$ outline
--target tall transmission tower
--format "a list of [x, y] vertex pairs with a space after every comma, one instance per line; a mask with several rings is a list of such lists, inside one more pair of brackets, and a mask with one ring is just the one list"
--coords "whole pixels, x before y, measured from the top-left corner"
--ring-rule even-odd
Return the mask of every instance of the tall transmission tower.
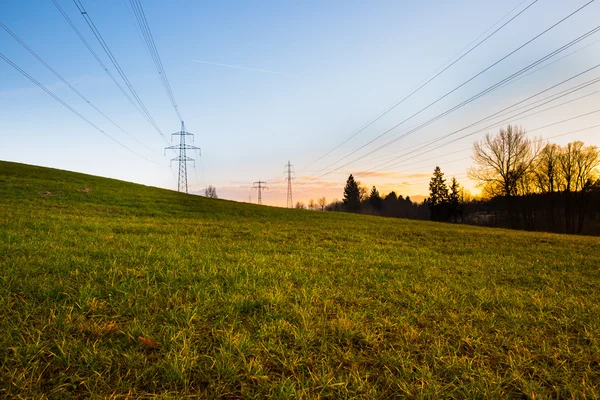
[[293, 208], [292, 191], [292, 176], [294, 173], [292, 170], [292, 166], [289, 160], [288, 162], [285, 166], [285, 170], [287, 185], [287, 208]]
[[186, 155], [186, 150], [198, 150], [199, 156], [201, 148], [186, 144], [185, 136], [191, 136], [193, 141], [193, 134], [186, 131], [185, 126], [183, 121], [181, 121], [181, 131], [172, 134], [171, 138], [175, 135], [180, 136], [180, 141], [179, 145], [170, 146], [165, 148], [165, 154], [167, 149], [179, 150], [179, 156], [171, 159], [171, 161], [178, 161], [179, 165], [178, 186], [178, 191], [188, 193], [187, 174], [187, 162], [190, 161], [195, 163], [195, 160]]
[[256, 204], [262, 205], [261, 192], [263, 189], [267, 189], [268, 191], [268, 187], [264, 186], [267, 183], [263, 181], [258, 181], [253, 183], [254, 185], [258, 185], [257, 186], [253, 186], [252, 189], [257, 189], [258, 191], [258, 203]]

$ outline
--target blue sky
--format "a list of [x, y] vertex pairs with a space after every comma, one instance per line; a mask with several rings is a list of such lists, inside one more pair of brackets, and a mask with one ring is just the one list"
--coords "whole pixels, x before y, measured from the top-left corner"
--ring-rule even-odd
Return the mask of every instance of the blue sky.
[[[485, 131], [411, 159], [399, 158], [394, 168], [364, 172], [426, 141], [458, 129], [600, 63], [600, 32], [561, 54], [582, 50], [480, 99], [364, 159], [321, 177], [332, 168], [321, 170], [392, 127], [543, 31], [588, 1], [541, 0], [419, 92], [330, 155], [305, 169], [307, 165], [329, 151], [393, 104], [516, 6], [513, 16], [533, 0], [487, 1], [306, 1], [216, 2], [143, 0], [144, 10], [181, 113], [203, 154], [189, 170], [190, 188], [197, 192], [207, 184], [215, 185], [219, 196], [242, 201], [257, 200], [251, 182], [265, 179], [271, 189], [262, 196], [264, 204], [285, 205], [284, 165], [289, 159], [296, 169], [295, 200], [342, 198], [342, 188], [349, 173], [354, 173], [366, 186], [377, 185], [382, 193], [393, 190], [404, 195], [426, 195], [428, 178], [437, 163], [448, 176], [456, 174], [466, 187], [474, 187], [463, 175], [470, 164], [468, 149]], [[116, 88], [55, 7], [51, 0], [3, 0], [0, 4], [0, 20], [107, 115], [149, 148], [143, 147], [118, 130], [61, 83], [5, 31], [0, 28], [0, 52], [112, 136], [159, 165], [131, 154], [89, 126], [0, 59], [0, 159], [60, 168], [174, 189], [176, 166], [169, 168], [170, 153], [164, 156], [165, 141]], [[162, 131], [166, 134], [179, 130], [179, 122], [141, 40], [126, 0], [82, 0], [84, 6]], [[354, 155], [359, 156], [439, 114], [597, 26], [600, 4], [596, 2], [416, 117]], [[598, 95], [591, 96], [531, 117], [510, 120], [530, 130], [597, 109]], [[600, 113], [535, 131], [531, 135], [548, 137], [598, 124]], [[72, 0], [57, 0], [107, 65], [111, 66]], [[577, 139], [600, 147], [600, 132], [597, 128], [552, 139], [560, 145]], [[599, 76], [600, 68], [546, 95]], [[599, 90], [596, 84], [548, 106]]]

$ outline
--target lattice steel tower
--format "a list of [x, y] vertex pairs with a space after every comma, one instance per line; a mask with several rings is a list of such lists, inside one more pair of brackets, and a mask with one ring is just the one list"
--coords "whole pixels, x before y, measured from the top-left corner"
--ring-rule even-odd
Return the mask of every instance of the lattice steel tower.
[[268, 191], [268, 187], [264, 186], [267, 183], [263, 181], [259, 181], [252, 183], [255, 185], [259, 185], [257, 186], [253, 186], [252, 189], [257, 189], [258, 191], [258, 203], [256, 204], [262, 205], [261, 192], [263, 189], [267, 189]]
[[293, 208], [292, 191], [292, 181], [293, 177], [291, 176], [295, 173], [292, 170], [293, 165], [292, 167], [289, 160], [285, 167], [285, 171], [287, 184], [287, 207], [289, 208]]
[[171, 140], [175, 134], [180, 137], [180, 141], [179, 145], [170, 146], [165, 148], [165, 155], [167, 149], [179, 150], [179, 156], [171, 159], [171, 165], [173, 160], [179, 162], [178, 191], [188, 193], [187, 174], [187, 161], [193, 161], [195, 166], [195, 160], [186, 155], [186, 150], [198, 150], [200, 156], [200, 148], [195, 146], [187, 145], [185, 140], [186, 136], [191, 136], [193, 142], [193, 134], [186, 131], [185, 126], [183, 121], [181, 121], [181, 131], [171, 134]]

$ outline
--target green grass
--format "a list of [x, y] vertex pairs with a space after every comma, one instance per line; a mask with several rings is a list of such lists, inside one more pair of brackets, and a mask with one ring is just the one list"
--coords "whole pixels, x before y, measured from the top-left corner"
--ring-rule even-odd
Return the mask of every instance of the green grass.
[[[600, 398], [600, 239], [412, 221], [345, 214], [280, 209], [202, 198], [103, 178], [0, 161], [0, 398], [180, 398], [185, 396], [240, 398]], [[161, 348], [144, 346], [139, 337], [154, 339]]]

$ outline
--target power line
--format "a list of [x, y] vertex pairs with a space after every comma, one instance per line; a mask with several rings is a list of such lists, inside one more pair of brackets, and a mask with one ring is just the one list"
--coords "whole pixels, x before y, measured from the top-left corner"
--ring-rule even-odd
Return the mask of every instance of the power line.
[[43, 90], [49, 95], [61, 104], [78, 117], [108, 138], [130, 152], [147, 161], [156, 165], [163, 166], [155, 162], [138, 153], [116, 139], [107, 133], [92, 122], [56, 95], [48, 89], [42, 84], [9, 59], [4, 54], [0, 53], [0, 58], [4, 59], [7, 63]]
[[[188, 193], [187, 176], [187, 162], [191, 160], [185, 153], [186, 149], [200, 149], [194, 146], [186, 146], [185, 141], [185, 136], [190, 134], [185, 132], [183, 119], [181, 115], [159, 53], [156, 46], [152, 33], [146, 18], [141, 2], [134, 0], [129, 0], [132, 9], [138, 24], [149, 55], [153, 63], [163, 87], [164, 88], [175, 111], [181, 123], [180, 142], [180, 146], [175, 146], [167, 147], [167, 149], [179, 149], [180, 153], [178, 157], [173, 160], [179, 160], [179, 167], [178, 190]], [[198, 175], [194, 164], [194, 170], [196, 173], [196, 180], [198, 180]]]
[[137, 22], [140, 27], [146, 46], [151, 56], [152, 61], [164, 88], [177, 115], [180, 121], [183, 120], [180, 113], [179, 109], [175, 100], [174, 95], [161, 59], [154, 40], [141, 3], [139, 0], [129, 0], [136, 18]]
[[[531, 64], [482, 91], [459, 104], [451, 108], [394, 139], [359, 157], [343, 165], [321, 175], [319, 177], [327, 175], [378, 151], [423, 128], [485, 95], [496, 89], [501, 85], [512, 80], [527, 71], [584, 39], [600, 31], [600, 25], [590, 31]], [[492, 67], [490, 66], [478, 74], [428, 105], [393, 127], [387, 130], [372, 140], [333, 163], [318, 172], [321, 172], [336, 164], [346, 158], [364, 148], [393, 130], [404, 123], [427, 109], [483, 72]], [[491, 65], [497, 64], [500, 60]], [[535, 38], [526, 43], [530, 43]], [[507, 58], [508, 55], [501, 59]], [[548, 28], [545, 32], [552, 28]], [[510, 53], [514, 53], [517, 49]]]
[[56, 0], [52, 0], [52, 1], [58, 10], [77, 35], [105, 72], [117, 87], [140, 114], [151, 124], [164, 140], [168, 143], [166, 137], [148, 113], [141, 109], [116, 79], [85, 38]]
[[361, 133], [373, 124], [389, 113], [440, 75], [474, 50], [511, 22], [536, 3], [539, 0], [535, 0], [525, 8], [502, 25], [458, 58], [445, 67], [446, 64], [455, 58], [473, 43], [519, 7], [528, 0], [525, 0], [509, 12], [482, 34], [470, 43], [464, 48], [444, 63], [440, 68], [444, 68], [441, 71], [437, 70], [432, 77], [420, 82], [415, 89], [412, 90], [399, 101], [372, 120], [337, 146], [326, 153], [303, 168], [301, 169], [304, 170], [330, 154]]
[[[558, 121], [526, 131], [529, 133], [537, 131], [568, 122], [594, 114], [600, 113], [600, 108], [592, 111], [584, 113]], [[592, 126], [571, 131], [564, 133], [551, 136], [543, 140], [548, 141], [551, 139], [576, 133], [595, 128], [600, 127], [600, 123]], [[470, 135], [466, 135], [460, 138], [455, 139], [451, 142], [445, 143], [435, 148], [428, 150], [430, 151], [438, 149]], [[447, 154], [448, 155], [455, 154], [471, 150], [471, 148], [466, 148]], [[321, 188], [317, 188], [315, 189], [310, 189], [297, 192], [297, 194], [318, 190]], [[424, 161], [428, 161], [435, 158], [428, 158], [430, 159], [420, 160], [412, 164], [420, 163]], [[367, 175], [371, 172], [371, 174], [380, 171], [367, 171]], [[588, 95], [575, 99], [576, 100], [585, 97]], [[424, 152], [414, 157], [425, 154]], [[421, 181], [415, 182], [420, 184]], [[594, 92], [595, 94], [599, 92]], [[479, 131], [474, 133], [479, 133]], [[543, 111], [549, 110], [547, 109]]]
[[[438, 146], [411, 157], [405, 160], [409, 160], [420, 156], [429, 153], [429, 152], [446, 146], [450, 144], [484, 131], [491, 128], [496, 128], [500, 127], [509, 121], [517, 115], [515, 115], [494, 124], [465, 135], [442, 144]], [[593, 95], [600, 93], [600, 91], [596, 91], [589, 94], [573, 99], [552, 107], [523, 116], [525, 118], [551, 110], [564, 105], [581, 99]], [[400, 163], [398, 163], [387, 166], [392, 167], [396, 166]], [[581, 116], [588, 115], [586, 114]], [[528, 132], [532, 132], [531, 130]]]
[[[600, 63], [593, 67], [560, 82], [529, 97], [499, 111], [491, 114], [477, 121], [459, 129], [431, 140], [415, 149], [404, 153], [385, 162], [371, 169], [375, 170], [386, 166], [390, 167], [398, 164], [387, 165], [391, 162], [424, 149], [430, 146], [469, 128], [496, 117], [507, 114], [501, 114], [505, 111], [559, 86], [599, 67]], [[556, 98], [544, 102], [501, 121], [500, 124], [505, 122], [525, 113], [578, 91], [590, 86], [596, 83], [600, 82], [600, 78], [593, 79], [542, 99], [523, 107], [529, 107], [533, 104], [546, 100], [552, 97]], [[490, 125], [450, 142], [444, 143], [443, 146], [466, 137], [476, 134], [491, 128], [499, 126], [499, 122]], [[550, 109], [578, 100], [592, 94], [587, 94], [579, 98], [562, 103], [557, 106], [549, 108]], [[527, 115], [526, 117], [547, 111], [548, 109]], [[421, 153], [411, 158], [418, 157]], [[514, 112], [520, 108], [508, 112]], [[433, 150], [429, 149], [425, 153]]]
[[[543, 142], [549, 143], [551, 139], [568, 135], [600, 127], [600, 124], [596, 124], [591, 126], [555, 135], [543, 139]], [[586, 113], [572, 118], [548, 125], [540, 127], [530, 131], [529, 132], [540, 130], [545, 128], [551, 126], [571, 120], [575, 118], [580, 118], [580, 117], [589, 115], [600, 111], [599, 109], [590, 113]], [[415, 181], [410, 182], [407, 184], [415, 184], [424, 183], [428, 180], [422, 180], [420, 179]], [[463, 158], [449, 161], [445, 162], [448, 163], [470, 159], [471, 157]], [[468, 175], [467, 173], [461, 173], [459, 174], [446, 174], [455, 176]], [[439, 162], [435, 165], [431, 165], [432, 168], [440, 164]], [[472, 150], [470, 147], [468, 150]]]
[[508, 83], [503, 84], [499, 88], [512, 84], [520, 80], [540, 71], [560, 61], [577, 53], [598, 43], [600, 43], [600, 39], [599, 39], [577, 49], [557, 59], [527, 73]]
[[[551, 138], [552, 139], [596, 128], [600, 128], [600, 124], [596, 124], [591, 126], [555, 135], [542, 139], [548, 144]], [[555, 123], [530, 130], [529, 132], [538, 130], [543, 129], [550, 126], [569, 121], [575, 118], [580, 118], [580, 117], [589, 115], [600, 111], [600, 109], [589, 113], [585, 114]], [[419, 179], [414, 181], [406, 182], [401, 183], [401, 185], [413, 185], [417, 184], [426, 183], [428, 180]], [[444, 173], [447, 175], [451, 175], [455, 177], [466, 177], [468, 173], [457, 173], [459, 174]], [[444, 163], [448, 163], [470, 159], [471, 157], [464, 158], [453, 160]], [[318, 188], [316, 189], [311, 189], [302, 191], [296, 193], [302, 193], [314, 191], [322, 189]], [[473, 148], [469, 148], [458, 151], [471, 150]], [[436, 165], [432, 165], [431, 167], [435, 167], [441, 163], [437, 163]], [[423, 160], [418, 161], [422, 162]], [[416, 168], [412, 170], [416, 170]]]
[[[446, 155], [450, 155], [460, 153], [471, 150], [471, 147], [467, 147], [469, 148], [465, 148], [452, 152], [444, 154]], [[427, 160], [420, 160], [416, 161], [406, 164], [403, 163], [405, 162], [400, 163], [404, 166], [418, 164], [424, 161], [429, 161], [429, 159], [425, 159]], [[370, 173], [376, 173], [375, 168], [369, 170], [359, 173], [368, 175]]]
[[207, 180], [206, 182], [204, 167], [202, 157], [199, 157], [200, 165], [200, 169], [202, 176], [202, 184], [206, 189], [207, 185]]
[[[567, 95], [598, 82], [598, 78], [596, 78], [575, 86], [556, 93], [522, 106], [515, 108], [515, 106], [532, 98], [557, 86], [555, 85], [508, 107], [479, 120], [476, 122], [458, 130], [450, 133], [430, 140], [424, 143], [418, 143], [407, 147], [400, 151], [395, 151], [384, 156], [385, 160], [383, 163], [369, 169], [364, 172], [369, 172], [384, 167], [391, 162], [422, 149], [426, 148], [444, 138], [449, 136], [485, 121], [501, 116], [509, 114], [517, 110], [529, 107], [534, 104], [542, 102], [554, 97], [557, 97], [553, 101], [565, 96], [558, 96], [564, 93]], [[593, 92], [593, 93], [585, 95], [561, 104], [556, 107], [566, 104], [597, 93], [599, 92]], [[546, 111], [549, 109], [526, 115], [525, 114], [524, 118]], [[567, 80], [574, 79], [582, 74], [578, 74], [575, 76]], [[481, 129], [471, 134], [471, 135], [482, 131]], [[418, 154], [420, 155], [425, 154], [432, 149], [426, 152]], [[539, 105], [539, 106], [549, 103], [548, 102]], [[407, 151], [405, 150], [415, 149], [411, 151]], [[373, 159], [372, 161], [382, 161]], [[408, 159], [416, 158], [414, 156]], [[512, 110], [504, 111], [512, 108]], [[396, 155], [399, 153], [403, 153], [400, 155]], [[394, 164], [392, 165], [396, 166], [399, 164]], [[515, 116], [514, 114], [511, 118]]]
[[[572, 117], [555, 122], [527, 131], [529, 133], [544, 129], [577, 119], [585, 117], [594, 114], [599, 113], [600, 109], [598, 109], [593, 111], [585, 113]], [[428, 151], [439, 149], [449, 144], [469, 136], [473, 134], [469, 134], [462, 137], [449, 142]], [[543, 111], [547, 111], [550, 109], [556, 107], [552, 107]], [[416, 157], [426, 153], [422, 153], [414, 157]], [[571, 133], [578, 132], [582, 130], [578, 130]], [[595, 126], [588, 128], [589, 129], [595, 127]], [[563, 135], [559, 135], [555, 137], [562, 136]], [[555, 136], [548, 138], [549, 139]], [[595, 94], [599, 92], [595, 92]], [[581, 96], [584, 97], [586, 96]]]
[[205, 185], [201, 185], [198, 172], [196, 166], [194, 162], [193, 168], [195, 180], [197, 187], [200, 188], [204, 187], [204, 194], [206, 195], [207, 188]]
[[[353, 154], [357, 152], [384, 136], [390, 132], [421, 113], [473, 80], [507, 58], [566, 20], [596, 0], [592, 0], [537, 35], [498, 60], [461, 84], [410, 116], [365, 144], [335, 162], [320, 170], [321, 172], [329, 168]], [[489, 88], [445, 113], [440, 114], [435, 118], [420, 126], [416, 129], [419, 129], [429, 124], [480, 97], [492, 90], [493, 86]], [[359, 160], [389, 144], [388, 143], [360, 157]], [[350, 164], [348, 163], [321, 176], [326, 175]], [[511, 79], [515, 76], [527, 70], [522, 70], [507, 79]], [[534, 67], [538, 64], [534, 63], [527, 67], [529, 69]], [[414, 130], [396, 139], [398, 140], [413, 132]], [[545, 59], [540, 59], [537, 63], [545, 61]], [[502, 80], [494, 86], [504, 83]], [[548, 58], [555, 54], [552, 54], [547, 56]], [[588, 36], [592, 33], [588, 32]]]
[[600, 127], [600, 123], [589, 127], [583, 128], [568, 132], [555, 135], [551, 136], [545, 139], [547, 140], [551, 139], [568, 135], [575, 133], [578, 133], [587, 130], [595, 128]]
[[148, 120], [164, 138], [164, 135], [156, 123], [154, 119], [141, 99], [125, 73], [99, 31], [95, 25], [89, 14], [84, 7], [80, 0], [73, 0], [73, 1], [92, 32], [109, 58], [111, 62], [123, 80], [141, 109], [146, 116]]
[[[501, 88], [508, 85], [513, 84], [520, 80], [552, 65], [570, 56], [595, 44], [600, 43], [600, 40], [597, 40], [563, 56], [558, 59], [546, 64], [541, 67], [534, 70], [511, 81], [505, 83], [497, 88]], [[423, 145], [418, 143], [407, 147], [403, 151], [413, 148], [418, 147]], [[545, 98], [532, 103], [540, 102], [549, 98], [557, 95], [564, 92], [560, 92], [549, 96]], [[438, 139], [436, 138], [424, 143], [427, 145], [436, 141]], [[384, 158], [389, 156], [393, 154], [397, 154], [399, 152], [395, 150], [395, 152], [385, 155]], [[525, 105], [516, 109], [528, 107], [530, 105]], [[483, 120], [491, 119], [490, 115]], [[397, 159], [397, 156], [387, 160]], [[572, 90], [570, 89], [566, 89], [565, 91]], [[524, 102], [530, 98], [523, 100]], [[497, 113], [500, 113], [504, 110], [502, 110]], [[512, 112], [511, 110], [506, 113]], [[513, 107], [513, 105], [507, 108]]]
[[127, 86], [137, 102], [152, 124], [158, 129], [158, 126], [139, 96], [123, 70], [114, 56], [112, 52], [99, 31], [96, 27], [88, 12], [84, 7], [80, 0], [72, 0], [76, 6], [94, 35], [109, 58], [111, 62]]
[[55, 70], [40, 56], [32, 49], [20, 38], [3, 23], [0, 20], [0, 26], [8, 33], [41, 63], [77, 95], [85, 102], [112, 124], [136, 142], [154, 153], [159, 154], [154, 150], [133, 136], [105, 114], [61, 75]]

